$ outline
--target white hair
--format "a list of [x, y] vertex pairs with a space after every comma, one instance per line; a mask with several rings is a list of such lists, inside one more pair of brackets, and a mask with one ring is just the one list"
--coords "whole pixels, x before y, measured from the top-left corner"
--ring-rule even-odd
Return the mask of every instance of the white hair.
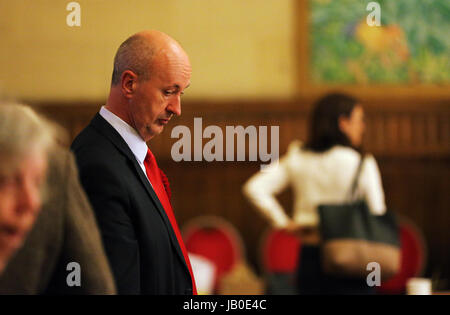
[[56, 142], [55, 130], [51, 123], [28, 106], [17, 103], [4, 103], [0, 105], [0, 175], [4, 175], [15, 170], [25, 156], [34, 150], [38, 150], [46, 154]]

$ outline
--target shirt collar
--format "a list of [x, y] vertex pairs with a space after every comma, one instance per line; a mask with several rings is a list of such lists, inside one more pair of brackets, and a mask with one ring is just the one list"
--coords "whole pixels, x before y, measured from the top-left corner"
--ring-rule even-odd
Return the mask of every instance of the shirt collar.
[[140, 136], [134, 128], [129, 125], [124, 121], [116, 115], [107, 109], [103, 106], [102, 106], [99, 113], [120, 135], [124, 140], [139, 162], [142, 164], [147, 154], [148, 148], [146, 143]]

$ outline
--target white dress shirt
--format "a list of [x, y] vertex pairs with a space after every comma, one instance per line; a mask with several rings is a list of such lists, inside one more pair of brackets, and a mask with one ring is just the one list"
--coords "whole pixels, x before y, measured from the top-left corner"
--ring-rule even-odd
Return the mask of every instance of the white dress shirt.
[[[279, 193], [290, 185], [294, 194], [294, 203], [293, 220], [302, 225], [318, 226], [319, 220], [317, 206], [321, 204], [342, 203], [347, 201], [350, 188], [360, 160], [360, 154], [354, 149], [338, 145], [323, 153], [317, 153], [301, 149], [301, 141], [295, 141], [290, 144], [287, 154], [280, 158], [278, 166], [274, 163], [262, 172], [257, 173], [246, 182], [243, 188], [243, 192], [248, 198], [271, 222], [274, 227], [283, 228], [291, 220], [274, 196]], [[365, 199], [371, 212], [380, 215], [385, 212], [386, 208], [380, 173], [376, 161], [372, 155], [366, 155], [362, 167], [357, 188], [357, 194], [359, 198]]]
[[120, 135], [124, 140], [134, 155], [138, 163], [146, 177], [147, 177], [144, 161], [148, 151], [148, 148], [146, 143], [137, 132], [136, 130], [116, 115], [107, 109], [103, 106], [102, 106], [99, 113]]

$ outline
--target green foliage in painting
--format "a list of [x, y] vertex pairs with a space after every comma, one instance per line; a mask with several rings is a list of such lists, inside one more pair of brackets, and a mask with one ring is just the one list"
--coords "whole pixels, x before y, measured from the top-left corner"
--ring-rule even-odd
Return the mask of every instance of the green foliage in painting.
[[450, 77], [450, 0], [378, 0], [381, 10], [381, 26], [369, 26], [365, 18], [372, 12], [366, 10], [369, 0], [310, 0], [310, 32], [311, 80], [316, 83], [361, 84], [449, 84]]

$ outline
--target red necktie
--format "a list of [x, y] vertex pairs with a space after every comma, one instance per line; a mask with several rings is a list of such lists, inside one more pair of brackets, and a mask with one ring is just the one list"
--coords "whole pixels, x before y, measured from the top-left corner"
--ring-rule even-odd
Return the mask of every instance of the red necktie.
[[188, 255], [182, 238], [176, 220], [168, 195], [163, 182], [161, 174], [162, 172], [157, 165], [156, 160], [149, 148], [144, 162], [147, 175], [152, 185], [154, 190], [158, 197], [168, 217], [174, 231], [180, 247], [182, 251], [186, 264], [188, 267], [191, 276], [193, 289], [193, 294], [196, 295], [197, 293], [195, 281], [193, 274], [192, 269]]

